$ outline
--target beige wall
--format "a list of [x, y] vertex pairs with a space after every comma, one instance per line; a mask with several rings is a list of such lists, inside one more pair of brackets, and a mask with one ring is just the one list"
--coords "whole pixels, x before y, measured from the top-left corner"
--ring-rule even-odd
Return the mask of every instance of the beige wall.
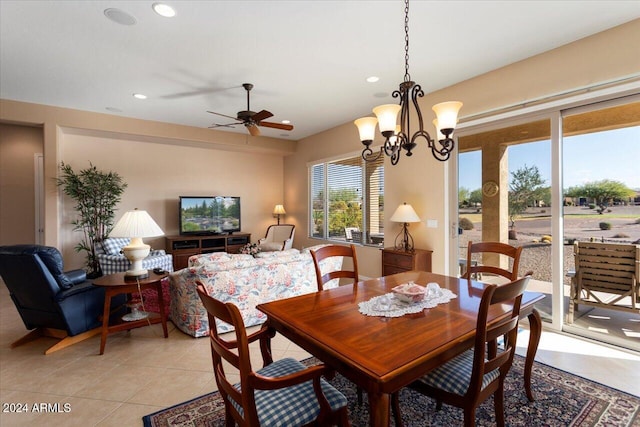
[[21, 244], [32, 244], [36, 242], [35, 221], [35, 171], [34, 154], [43, 152], [43, 133], [42, 128], [0, 124], [0, 245]]
[[[460, 118], [534, 99], [636, 74], [640, 71], [640, 56], [637, 42], [640, 38], [640, 19], [466, 81], [425, 96], [420, 105], [427, 123], [431, 122], [431, 105], [447, 100], [461, 100], [464, 104]], [[401, 202], [411, 203], [424, 222], [410, 226], [417, 247], [433, 250], [433, 271], [445, 272], [446, 248], [449, 237], [446, 213], [447, 195], [454, 196], [458, 188], [447, 188], [447, 164], [435, 161], [422, 142], [411, 158], [402, 157], [398, 165], [392, 167], [387, 159], [385, 166], [385, 208], [389, 216]], [[354, 117], [342, 126], [300, 141], [296, 155], [285, 158], [285, 199], [288, 209], [296, 216], [295, 221], [301, 225], [297, 237], [307, 236], [306, 162], [331, 157], [339, 153], [362, 149], [353, 121]], [[359, 254], [359, 262], [366, 266], [360, 269], [363, 275], [372, 276], [380, 273], [380, 257], [372, 248], [362, 248]], [[397, 229], [397, 224], [385, 223], [385, 246], [391, 245]], [[426, 219], [437, 220], [437, 228], [426, 228]], [[413, 75], [419, 84], [422, 77]]]
[[[82, 254], [76, 254], [73, 248], [81, 237], [73, 232], [69, 223], [73, 217], [73, 201], [62, 195], [55, 183], [59, 163], [63, 161], [71, 165], [76, 171], [88, 167], [90, 161], [100, 169], [119, 173], [128, 185], [116, 214], [116, 220], [127, 210], [137, 207], [148, 211], [168, 235], [178, 233], [177, 203], [179, 195], [232, 195], [241, 197], [242, 230], [251, 233], [254, 241], [263, 236], [268, 225], [274, 221], [271, 215], [274, 205], [283, 202], [283, 156], [294, 152], [295, 142], [262, 137], [255, 138], [240, 134], [124, 118], [108, 115], [2, 100], [0, 104], [0, 121], [27, 124], [44, 124], [46, 245], [59, 247], [65, 259], [65, 268], [80, 268], [84, 262]], [[163, 247], [163, 239], [149, 241], [154, 247]]]

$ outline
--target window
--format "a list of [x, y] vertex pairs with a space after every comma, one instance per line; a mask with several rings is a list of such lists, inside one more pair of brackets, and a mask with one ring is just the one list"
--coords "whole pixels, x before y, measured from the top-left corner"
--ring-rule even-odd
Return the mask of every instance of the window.
[[383, 245], [384, 180], [384, 158], [371, 162], [366, 162], [358, 156], [314, 164], [309, 167], [310, 196], [309, 223], [310, 237], [375, 245]]

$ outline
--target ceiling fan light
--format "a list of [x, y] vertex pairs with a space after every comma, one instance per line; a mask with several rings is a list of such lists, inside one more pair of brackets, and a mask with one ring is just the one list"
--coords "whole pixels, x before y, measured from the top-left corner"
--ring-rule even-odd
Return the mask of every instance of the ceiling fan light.
[[437, 104], [432, 107], [437, 116], [437, 121], [439, 125], [438, 130], [443, 129], [455, 129], [457, 122], [457, 116], [458, 112], [462, 106], [462, 102], [454, 101], [450, 101]]
[[364, 117], [356, 120], [354, 122], [358, 129], [361, 142], [362, 141], [373, 141], [375, 134], [375, 130], [377, 123], [377, 119], [374, 117]]
[[380, 131], [383, 135], [387, 132], [393, 133], [395, 130], [397, 121], [397, 117], [401, 107], [399, 104], [385, 104], [373, 108], [373, 112], [376, 116], [378, 120]]

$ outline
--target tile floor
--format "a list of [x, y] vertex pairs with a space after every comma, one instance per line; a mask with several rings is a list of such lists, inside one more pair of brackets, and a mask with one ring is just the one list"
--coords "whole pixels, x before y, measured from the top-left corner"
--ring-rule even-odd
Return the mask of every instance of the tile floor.
[[[10, 343], [24, 335], [26, 331], [4, 285], [0, 283], [0, 400], [2, 407], [0, 414], [0, 426], [115, 426], [142, 426], [142, 416], [217, 389], [211, 367], [209, 343], [207, 338], [195, 339], [182, 333], [169, 322], [170, 338], [164, 339], [159, 325], [109, 335], [104, 356], [98, 355], [100, 340], [98, 336], [47, 356], [43, 355], [44, 350], [54, 343], [53, 339], [43, 338], [14, 349], [9, 348]], [[640, 396], [640, 353], [622, 351], [549, 331], [544, 331], [536, 360]], [[278, 335], [273, 344], [274, 358], [290, 356], [300, 359], [308, 357], [307, 353]], [[524, 329], [519, 340], [519, 353], [524, 354], [528, 337], [527, 322], [523, 322]], [[10, 412], [16, 407], [11, 404], [29, 404], [29, 413]], [[33, 412], [32, 407], [36, 404], [47, 403], [49, 411]]]

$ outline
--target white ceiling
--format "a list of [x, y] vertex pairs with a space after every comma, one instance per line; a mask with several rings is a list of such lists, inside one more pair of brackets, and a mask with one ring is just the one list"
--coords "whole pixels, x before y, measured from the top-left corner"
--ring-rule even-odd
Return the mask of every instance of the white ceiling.
[[[265, 109], [275, 114], [269, 121], [290, 120], [296, 128], [291, 132], [262, 128], [262, 135], [296, 140], [369, 114], [372, 106], [395, 101], [390, 95], [404, 77], [404, 4], [400, 1], [205, 1], [167, 0], [177, 11], [175, 18], [164, 18], [152, 12], [153, 1], [0, 1], [0, 98], [201, 127], [229, 121], [205, 112], [211, 110], [232, 116], [247, 106], [242, 82], [254, 83], [250, 107], [254, 111]], [[428, 93], [640, 17], [640, 1], [430, 1], [412, 0], [410, 4], [410, 75]], [[136, 25], [125, 26], [109, 20], [103, 13], [106, 8], [117, 8], [137, 18]], [[373, 74], [381, 78], [374, 85], [364, 80]], [[132, 98], [133, 92], [149, 96], [143, 101]], [[242, 126], [220, 129], [246, 133]]]

